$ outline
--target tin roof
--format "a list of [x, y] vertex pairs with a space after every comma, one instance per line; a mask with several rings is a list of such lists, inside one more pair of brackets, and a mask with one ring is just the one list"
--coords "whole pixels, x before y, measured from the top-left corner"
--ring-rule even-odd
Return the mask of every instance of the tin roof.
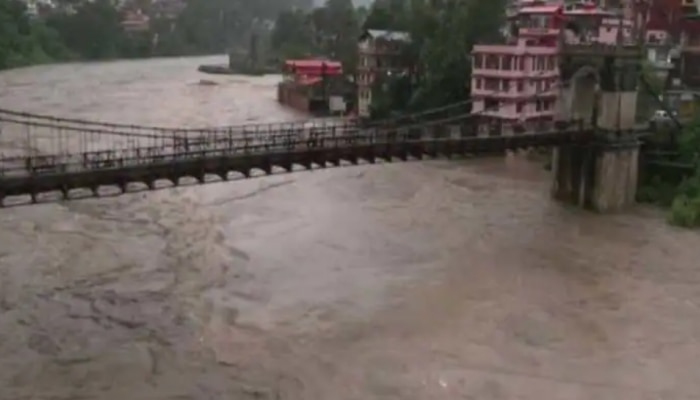
[[368, 29], [360, 36], [360, 40], [361, 39], [367, 36], [377, 39], [379, 38], [390, 41], [401, 41], [406, 42], [410, 41], [410, 34], [406, 32], [402, 31], [394, 31], [384, 30]]

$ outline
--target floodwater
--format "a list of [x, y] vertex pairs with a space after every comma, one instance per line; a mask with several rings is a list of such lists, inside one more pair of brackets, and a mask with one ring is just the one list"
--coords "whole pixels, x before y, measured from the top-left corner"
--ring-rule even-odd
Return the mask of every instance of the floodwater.
[[[435, 161], [328, 169], [107, 198], [0, 210], [0, 400], [96, 399], [113, 400], [288, 399], [348, 400], [429, 399], [527, 400], [700, 399], [700, 234], [668, 227], [659, 212], [640, 207], [623, 214], [603, 217], [565, 207], [549, 200], [547, 173], [539, 166], [513, 157], [493, 160]], [[0, 73], [0, 106], [30, 111], [111, 121], [177, 126], [212, 125], [300, 118], [274, 102], [276, 77], [213, 77], [197, 74], [196, 65], [213, 60], [197, 58], [47, 66]], [[215, 80], [220, 85], [198, 85], [200, 79]]]

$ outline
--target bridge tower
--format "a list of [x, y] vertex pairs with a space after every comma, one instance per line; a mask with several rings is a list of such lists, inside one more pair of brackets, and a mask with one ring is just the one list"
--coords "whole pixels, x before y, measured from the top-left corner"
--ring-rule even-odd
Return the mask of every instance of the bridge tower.
[[558, 120], [581, 119], [584, 125], [595, 131], [596, 139], [593, 145], [569, 145], [556, 148], [553, 152], [552, 168], [553, 174], [552, 195], [557, 199], [602, 212], [618, 210], [635, 201], [637, 185], [638, 159], [640, 144], [635, 135], [630, 132], [635, 126], [637, 102], [637, 90], [642, 54], [642, 46], [622, 43], [616, 45], [596, 44], [562, 45], [560, 61], [561, 82], [558, 109]]

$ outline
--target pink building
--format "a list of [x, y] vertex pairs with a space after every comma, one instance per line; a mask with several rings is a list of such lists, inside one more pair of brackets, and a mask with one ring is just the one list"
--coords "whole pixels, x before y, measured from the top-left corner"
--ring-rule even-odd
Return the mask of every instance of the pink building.
[[476, 45], [473, 52], [473, 65], [471, 86], [474, 112], [480, 112], [486, 122], [520, 123], [527, 125], [545, 120], [552, 120], [557, 91], [555, 90], [559, 75], [556, 47], [538, 46], [528, 45], [526, 41], [520, 40], [516, 45]]
[[522, 3], [519, 9], [511, 15], [509, 31], [511, 35], [505, 44], [474, 46], [472, 53], [472, 69], [471, 92], [474, 111], [482, 117], [482, 125], [499, 124], [506, 126], [518, 126], [528, 129], [553, 121], [557, 108], [559, 76], [558, 58], [560, 42], [575, 44], [616, 43], [619, 30], [623, 40], [631, 38], [631, 22], [620, 16], [621, 12], [604, 11], [589, 1], [576, 4], [550, 3], [528, 1]]

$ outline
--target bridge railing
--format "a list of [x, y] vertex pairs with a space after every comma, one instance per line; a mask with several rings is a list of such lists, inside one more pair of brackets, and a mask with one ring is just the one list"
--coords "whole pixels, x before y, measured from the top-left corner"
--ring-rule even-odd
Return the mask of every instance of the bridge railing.
[[[437, 120], [418, 122], [397, 127], [360, 128], [354, 123], [307, 127], [302, 131], [282, 131], [263, 136], [252, 133], [240, 135], [233, 131], [225, 132], [204, 132], [198, 135], [146, 136], [136, 136], [145, 141], [129, 141], [116, 144], [108, 141], [108, 148], [88, 149], [84, 146], [78, 146], [79, 151], [56, 152], [46, 151], [0, 157], [0, 174], [7, 176], [51, 174], [94, 170], [182, 161], [190, 159], [197, 160], [215, 157], [250, 156], [264, 154], [287, 153], [317, 149], [336, 149], [374, 144], [391, 144], [435, 140], [469, 138], [480, 136], [500, 136], [510, 129], [514, 135], [527, 133], [516, 129], [516, 124], [504, 124], [489, 126], [485, 132], [482, 126], [475, 125], [469, 113]], [[60, 129], [79, 135], [97, 135], [100, 140], [114, 136], [120, 139], [131, 138], [130, 134], [123, 132], [109, 133], [90, 131], [86, 132], [75, 127], [59, 125]], [[56, 125], [34, 123], [31, 127], [51, 128], [56, 129]], [[532, 127], [531, 131], [542, 130], [546, 127]], [[579, 123], [574, 129], [583, 129]]]
[[176, 132], [181, 135], [197, 135], [206, 132], [217, 134], [223, 134], [232, 133], [236, 135], [253, 134], [263, 135], [270, 132], [287, 131], [300, 131], [316, 125], [341, 125], [346, 124], [348, 120], [336, 118], [278, 122], [270, 123], [252, 123], [218, 126], [179, 128], [159, 126], [140, 125], [94, 121], [76, 118], [69, 118], [0, 109], [0, 121], [7, 120], [36, 125], [43, 125], [62, 126], [67, 129], [91, 130], [114, 134], [130, 134], [136, 136], [159, 136], [168, 135]]
[[357, 125], [352, 121], [340, 121], [327, 120], [301, 124], [275, 124], [276, 130], [260, 130], [258, 126], [246, 126], [240, 129], [157, 130], [147, 133], [122, 127], [103, 127], [99, 124], [85, 124], [60, 120], [53, 122], [49, 119], [30, 116], [0, 114], [0, 170], [8, 170], [8, 164], [15, 165], [29, 157], [38, 160], [59, 160], [65, 158], [73, 159], [82, 154], [107, 154], [111, 152], [152, 152], [159, 148], [163, 152], [177, 152], [181, 147], [185, 151], [198, 149], [213, 143], [222, 147], [226, 142], [230, 146], [237, 146], [241, 143], [255, 144], [276, 143], [293, 138], [310, 138], [316, 136], [321, 132], [332, 132], [340, 134], [356, 129]]
[[357, 134], [357, 126], [352, 120], [341, 124], [336, 121], [324, 121], [312, 124], [279, 124], [279, 131], [263, 132], [252, 129], [206, 130], [189, 131], [185, 134], [176, 130], [147, 135], [124, 130], [96, 129], [64, 123], [50, 123], [46, 120], [0, 117], [0, 174], [14, 174], [23, 171], [31, 173], [48, 173], [54, 170], [65, 170], [78, 167], [91, 169], [115, 165], [117, 159], [145, 163], [156, 157], [166, 156], [191, 157], [200, 153], [222, 152], [228, 154], [244, 153], [262, 149], [269, 151], [288, 149], [291, 144], [303, 140], [316, 140], [323, 136], [348, 136]]

